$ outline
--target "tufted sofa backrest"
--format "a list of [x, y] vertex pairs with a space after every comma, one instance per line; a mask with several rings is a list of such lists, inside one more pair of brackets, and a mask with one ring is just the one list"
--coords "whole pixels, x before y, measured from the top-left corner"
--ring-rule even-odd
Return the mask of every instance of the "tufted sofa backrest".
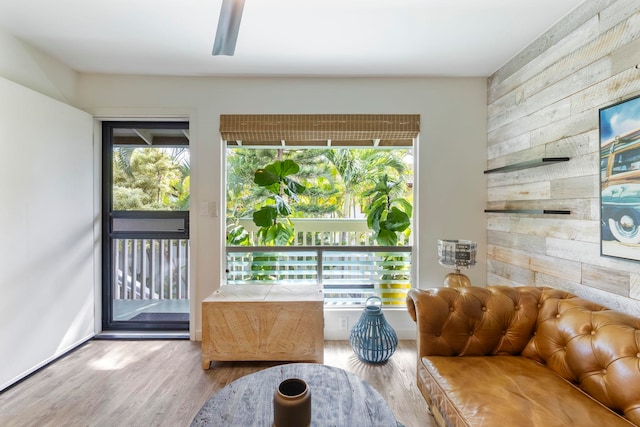
[[547, 288], [494, 286], [492, 287], [438, 288], [419, 290], [412, 289], [407, 296], [407, 309], [418, 325], [417, 345], [421, 356], [437, 355], [450, 356], [488, 355], [505, 354], [520, 354], [532, 337], [535, 329], [539, 305], [544, 291], [559, 298], [571, 296], [567, 292], [555, 291]]
[[588, 394], [636, 424], [640, 426], [640, 319], [615, 311], [609, 310], [597, 304], [578, 298], [564, 299], [550, 296], [543, 298], [538, 316], [535, 334], [521, 354], [544, 364], [567, 380], [577, 385]]

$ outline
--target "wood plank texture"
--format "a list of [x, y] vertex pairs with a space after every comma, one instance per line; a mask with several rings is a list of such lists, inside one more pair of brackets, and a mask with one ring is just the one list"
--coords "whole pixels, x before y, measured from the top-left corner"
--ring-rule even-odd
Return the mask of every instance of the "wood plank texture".
[[524, 248], [531, 254], [544, 254], [545, 248], [545, 238], [541, 236], [505, 232], [496, 230], [494, 231], [490, 229], [488, 232], [488, 243], [489, 247], [492, 246], [508, 248]]
[[[0, 424], [4, 427], [75, 426], [161, 426], [173, 427], [188, 426], [195, 415], [211, 396], [226, 385], [238, 378], [278, 364], [271, 362], [216, 362], [211, 370], [202, 370], [200, 364], [200, 343], [183, 340], [163, 341], [115, 341], [93, 340], [0, 394]], [[347, 341], [325, 341], [325, 364], [344, 369], [361, 377], [382, 395], [400, 423], [408, 427], [436, 427], [428, 413], [426, 404], [416, 385], [416, 352], [415, 341], [401, 341], [394, 355], [384, 365], [371, 365], [360, 362]]]
[[[513, 88], [508, 86], [501, 90], [497, 87], [503, 84], [511, 76], [539, 57], [541, 53], [549, 50], [561, 40], [567, 43], [574, 43], [582, 41], [586, 42], [598, 35], [598, 26], [593, 24], [593, 18], [617, 0], [590, 0], [572, 11], [567, 17], [556, 24], [548, 31], [532, 43], [529, 47], [518, 54], [490, 78], [490, 87], [492, 93], [500, 94], [508, 91]], [[579, 30], [587, 26], [588, 31]]]
[[[487, 167], [493, 168], [541, 157], [568, 156], [570, 162], [488, 176], [488, 209], [548, 209], [569, 210], [571, 215], [546, 217], [540, 215], [486, 214], [490, 245], [487, 256], [487, 284], [528, 285], [551, 285], [572, 291], [588, 289], [597, 291], [588, 294], [618, 303], [624, 297], [633, 308], [640, 297], [640, 267], [635, 262], [600, 256], [600, 191], [598, 109], [640, 94], [640, 35], [640, 2], [632, 0], [594, 0], [585, 2], [490, 77], [488, 88], [488, 134]], [[626, 248], [616, 249], [624, 256]]]
[[609, 269], [591, 265], [583, 265], [582, 272], [582, 283], [587, 286], [598, 288], [605, 291], [625, 296], [629, 295], [630, 279], [630, 273], [621, 271], [613, 271]]
[[263, 285], [236, 285], [222, 287], [202, 302], [203, 327], [202, 336], [202, 367], [207, 370], [211, 361], [248, 361], [252, 360], [299, 361], [307, 361], [322, 362], [324, 337], [323, 296], [321, 288], [314, 285], [283, 286]]

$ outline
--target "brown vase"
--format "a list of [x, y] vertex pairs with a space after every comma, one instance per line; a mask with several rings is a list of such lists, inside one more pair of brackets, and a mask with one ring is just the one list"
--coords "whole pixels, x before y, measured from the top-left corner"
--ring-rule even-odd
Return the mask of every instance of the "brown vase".
[[273, 400], [274, 412], [274, 427], [306, 427], [310, 425], [311, 417], [311, 393], [306, 382], [298, 378], [290, 378], [281, 382], [275, 392]]

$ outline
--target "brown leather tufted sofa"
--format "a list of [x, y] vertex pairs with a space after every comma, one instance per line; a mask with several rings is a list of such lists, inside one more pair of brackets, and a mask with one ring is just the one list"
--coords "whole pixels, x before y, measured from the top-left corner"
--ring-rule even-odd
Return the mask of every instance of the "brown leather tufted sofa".
[[491, 286], [486, 287], [411, 289], [407, 297], [408, 311], [417, 324], [417, 341], [418, 355], [417, 378], [418, 385], [439, 426], [581, 426], [606, 427], [640, 425], [640, 319], [611, 310], [563, 291], [548, 288]]

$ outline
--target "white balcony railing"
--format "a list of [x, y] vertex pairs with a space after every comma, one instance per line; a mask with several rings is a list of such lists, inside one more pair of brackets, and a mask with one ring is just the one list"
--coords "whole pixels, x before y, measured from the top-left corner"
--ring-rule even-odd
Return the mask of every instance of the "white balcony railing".
[[226, 281], [227, 285], [276, 283], [289, 284], [319, 284], [324, 288], [325, 305], [361, 305], [370, 296], [379, 296], [385, 305], [404, 305], [407, 291], [411, 288], [411, 266], [412, 248], [408, 246], [383, 247], [379, 246], [342, 246], [266, 247], [227, 247], [227, 277]]
[[114, 239], [113, 252], [114, 282], [113, 299], [118, 300], [156, 300], [189, 299], [189, 245], [187, 239]]
[[[366, 219], [340, 219], [326, 218], [322, 219], [304, 218], [292, 218], [291, 220], [294, 225], [296, 237], [293, 246], [326, 246], [343, 245], [356, 246], [360, 245], [367, 246], [372, 246], [376, 244], [373, 238], [374, 234], [372, 230], [368, 228]], [[254, 243], [258, 243], [257, 233], [259, 228], [255, 225], [251, 219], [240, 219], [238, 223], [249, 233], [251, 239]], [[402, 242], [403, 245], [412, 245], [412, 236], [410, 235], [407, 241]]]
[[[377, 247], [373, 238], [374, 233], [367, 225], [366, 219], [305, 219], [293, 218], [296, 239], [291, 247], [227, 247], [227, 284], [278, 283], [320, 284], [324, 287], [325, 305], [361, 305], [370, 295], [380, 296], [386, 305], [404, 305], [407, 291], [411, 286], [412, 271], [411, 266], [412, 253], [411, 236], [401, 247]], [[251, 219], [244, 219], [239, 222], [249, 233], [251, 241], [257, 242], [257, 228]]]
[[[302, 283], [322, 284], [325, 294], [325, 305], [361, 305], [369, 296], [379, 295], [387, 305], [404, 305], [406, 293], [411, 286], [411, 272], [412, 246], [381, 247], [374, 244], [372, 231], [367, 228], [365, 219], [294, 219], [296, 237], [295, 246], [279, 247], [226, 247], [227, 284]], [[114, 239], [114, 288], [112, 293], [114, 300], [152, 300], [189, 299], [189, 244], [187, 239]], [[258, 228], [249, 219], [240, 222], [254, 238]]]

